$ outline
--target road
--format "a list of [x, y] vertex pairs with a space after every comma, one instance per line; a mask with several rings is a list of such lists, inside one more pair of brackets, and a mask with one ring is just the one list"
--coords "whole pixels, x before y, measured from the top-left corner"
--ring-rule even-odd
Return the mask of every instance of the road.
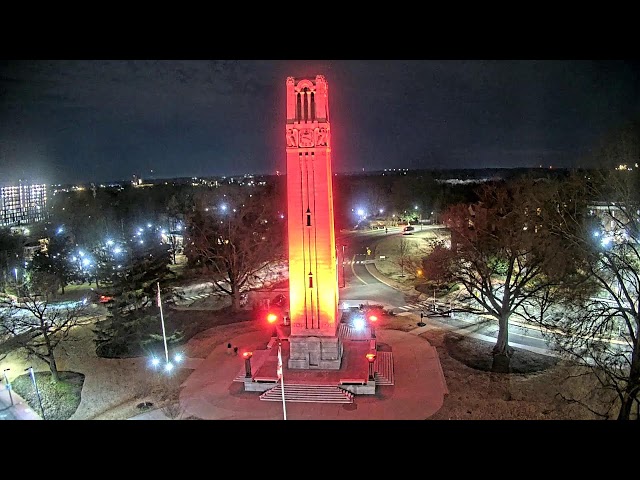
[[[426, 321], [435, 323], [442, 327], [492, 343], [496, 341], [498, 329], [497, 323], [493, 317], [468, 313], [454, 312], [452, 318], [449, 313], [436, 315], [433, 311], [433, 299], [426, 300], [416, 304], [415, 299], [384, 283], [369, 271], [375, 268], [373, 258], [367, 255], [367, 247], [373, 251], [376, 243], [388, 236], [401, 234], [401, 227], [391, 227], [386, 234], [383, 229], [367, 231], [341, 233], [336, 242], [340, 251], [344, 244], [345, 258], [344, 272], [347, 286], [340, 290], [341, 303], [352, 301], [354, 305], [366, 302], [384, 304], [391, 307], [395, 315], [425, 313]], [[509, 341], [512, 346], [548, 355], [552, 353], [547, 342], [543, 337], [539, 327], [512, 319], [509, 330]], [[421, 231], [426, 232], [441, 228], [441, 226], [424, 226], [422, 230], [415, 230], [413, 235], [420, 236]], [[449, 312], [451, 306], [439, 304], [440, 312]]]
[[[416, 297], [404, 293], [384, 283], [384, 278], [371, 272], [376, 272], [373, 260], [366, 252], [368, 247], [373, 251], [377, 242], [388, 236], [401, 234], [401, 227], [392, 227], [386, 232], [382, 230], [341, 233], [335, 241], [339, 251], [338, 260], [343, 259], [341, 254], [344, 250], [344, 260], [339, 278], [344, 278], [345, 286], [340, 289], [341, 306], [355, 306], [363, 303], [383, 304], [396, 315], [401, 315], [425, 313], [425, 323], [437, 324], [439, 327], [492, 343], [496, 341], [498, 327], [496, 321], [492, 317], [455, 311], [451, 314], [447, 305], [439, 304], [437, 312], [433, 311], [433, 300], [429, 299], [418, 302]], [[547, 355], [552, 355], [547, 342], [543, 337], [538, 327], [526, 324], [517, 320], [511, 320], [509, 331], [509, 342], [511, 346]], [[19, 409], [10, 408], [8, 392], [3, 388], [0, 394], [0, 419], [38, 419], [38, 415], [29, 410], [21, 399], [14, 397], [14, 402], [21, 405]], [[69, 303], [61, 303], [51, 308], [63, 308], [76, 305]], [[94, 315], [105, 307], [93, 305]], [[424, 231], [439, 227], [425, 227]], [[413, 234], [421, 235], [419, 230]]]

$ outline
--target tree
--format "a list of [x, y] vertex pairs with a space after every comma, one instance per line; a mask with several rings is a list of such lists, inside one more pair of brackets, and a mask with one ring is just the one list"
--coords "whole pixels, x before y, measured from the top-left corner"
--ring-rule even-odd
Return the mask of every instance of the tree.
[[21, 303], [4, 300], [0, 301], [0, 309], [5, 313], [4, 320], [0, 325], [0, 332], [12, 339], [19, 348], [24, 348], [29, 354], [47, 363], [51, 372], [53, 382], [59, 382], [59, 374], [57, 366], [55, 353], [60, 344], [66, 340], [72, 328], [79, 324], [86, 311], [85, 302], [78, 302], [61, 307], [50, 303], [32, 290], [29, 290]]
[[562, 223], [557, 224], [557, 230], [565, 242], [574, 245], [583, 265], [581, 272], [584, 283], [590, 285], [590, 289], [571, 290], [572, 295], [563, 298], [563, 314], [548, 319], [544, 324], [558, 349], [564, 354], [577, 360], [594, 374], [604, 390], [611, 393], [611, 401], [606, 410], [595, 410], [585, 398], [571, 398], [604, 417], [614, 416], [621, 421], [640, 417], [640, 196], [638, 192], [640, 177], [637, 170], [612, 170], [592, 171], [575, 177], [570, 185], [562, 191], [562, 204], [569, 205], [574, 198], [579, 198], [584, 208], [565, 208]]
[[175, 265], [176, 261], [176, 255], [179, 243], [175, 234], [176, 230], [181, 229], [184, 222], [184, 212], [187, 211], [186, 203], [190, 199], [183, 197], [179, 201], [177, 196], [174, 194], [168, 199], [166, 206], [167, 236], [169, 244], [171, 245], [172, 260]]
[[[133, 243], [129, 248], [128, 259], [119, 264], [119, 268], [112, 268], [110, 277], [105, 277], [106, 289], [107, 293], [114, 297], [114, 302], [110, 310], [128, 311], [130, 309], [137, 311], [148, 306], [155, 297], [157, 284], [175, 276], [169, 268], [171, 262], [170, 253], [167, 247], [157, 239], [154, 241], [150, 240]], [[112, 260], [107, 263], [114, 265]]]
[[431, 246], [430, 253], [421, 259], [423, 273], [424, 277], [438, 287], [445, 285], [455, 280], [449, 268], [449, 261], [451, 257], [450, 252], [450, 247], [442, 240], [437, 240], [432, 242]]
[[[38, 282], [37, 278], [44, 279], [49, 279], [53, 282], [46, 287], [49, 292], [55, 293], [59, 287], [64, 295], [65, 289], [72, 277], [72, 269], [69, 258], [72, 245], [69, 238], [63, 234], [56, 234], [48, 238], [47, 248], [36, 253], [27, 268], [31, 275], [37, 277], [33, 280]], [[39, 281], [40, 285], [44, 287], [43, 281]]]
[[203, 195], [198, 198], [194, 211], [187, 217], [185, 251], [190, 266], [199, 269], [203, 276], [210, 279], [217, 291], [232, 297], [232, 308], [237, 311], [240, 307], [240, 294], [256, 281], [264, 280], [271, 272], [271, 267], [283, 261], [283, 253], [285, 221], [279, 214], [282, 210], [283, 199], [276, 185], [259, 189], [251, 189], [249, 194], [237, 189], [224, 190], [213, 195]]
[[479, 191], [479, 203], [454, 205], [445, 212], [444, 219], [451, 233], [451, 247], [448, 258], [443, 258], [439, 262], [445, 262], [453, 278], [463, 286], [470, 299], [475, 300], [486, 312], [498, 321], [498, 336], [493, 350], [495, 371], [508, 371], [513, 350], [509, 345], [509, 320], [513, 314], [525, 317], [522, 307], [546, 289], [559, 284], [562, 277], [573, 268], [571, 257], [558, 237], [551, 234], [549, 227], [555, 215], [556, 207], [553, 203], [553, 194], [560, 185], [552, 181], [523, 178], [509, 182], [485, 184]]
[[23, 253], [23, 249], [25, 242], [25, 238], [21, 235], [12, 233], [10, 229], [3, 226], [0, 230], [0, 256], [1, 280], [4, 291], [8, 284], [12, 283], [14, 269], [18, 267], [21, 262]]
[[404, 236], [401, 236], [398, 242], [397, 256], [395, 261], [401, 270], [401, 277], [405, 277], [407, 272], [410, 272], [413, 277], [419, 268], [419, 262], [416, 258], [422, 258], [421, 254], [415, 252], [416, 248], [409, 239]]

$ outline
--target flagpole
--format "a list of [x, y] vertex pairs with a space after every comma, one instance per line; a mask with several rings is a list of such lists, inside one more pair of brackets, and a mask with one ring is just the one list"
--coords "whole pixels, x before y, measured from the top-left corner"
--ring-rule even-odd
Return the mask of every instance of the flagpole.
[[278, 375], [280, 379], [281, 383], [281, 392], [282, 396], [283, 412], [284, 420], [287, 420], [285, 399], [283, 369], [282, 362], [281, 347], [281, 343], [279, 343], [278, 348]]
[[169, 362], [168, 349], [164, 322], [162, 306], [161, 301], [160, 290], [160, 286], [158, 281], [157, 283], [157, 297], [158, 305], [160, 309], [160, 314], [161, 320], [162, 330], [164, 345], [166, 361], [167, 365]]

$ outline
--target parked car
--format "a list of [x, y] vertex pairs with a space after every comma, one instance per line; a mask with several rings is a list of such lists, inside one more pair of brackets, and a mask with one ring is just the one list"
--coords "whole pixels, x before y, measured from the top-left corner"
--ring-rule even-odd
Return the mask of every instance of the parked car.
[[403, 235], [406, 234], [411, 234], [415, 229], [415, 227], [408, 225], [403, 228]]
[[93, 288], [91, 289], [93, 296], [92, 294], [93, 299], [99, 303], [105, 304], [110, 302], [114, 300], [113, 296], [98, 293]]

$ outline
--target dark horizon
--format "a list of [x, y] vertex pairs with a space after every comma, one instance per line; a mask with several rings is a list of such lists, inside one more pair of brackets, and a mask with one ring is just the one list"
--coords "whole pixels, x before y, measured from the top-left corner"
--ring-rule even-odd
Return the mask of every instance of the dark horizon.
[[545, 60], [293, 60], [27, 60], [0, 62], [0, 174], [6, 183], [23, 181], [52, 184], [127, 181], [135, 174], [143, 178], [178, 178], [274, 174], [285, 169], [285, 78], [324, 75], [329, 85], [333, 169], [336, 174], [397, 168], [439, 170], [489, 168], [584, 168], [593, 149], [610, 134], [638, 117], [640, 110], [640, 64], [636, 61]]

